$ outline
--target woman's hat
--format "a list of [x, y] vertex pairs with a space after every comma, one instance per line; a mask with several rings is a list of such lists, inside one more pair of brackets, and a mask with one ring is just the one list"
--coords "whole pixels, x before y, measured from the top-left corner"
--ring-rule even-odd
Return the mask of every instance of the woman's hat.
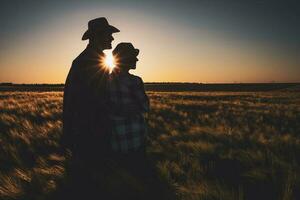
[[120, 32], [120, 30], [113, 26], [109, 25], [109, 24], [106, 18], [102, 17], [88, 21], [88, 29], [83, 35], [82, 40], [84, 40], [89, 39], [92, 34], [96, 32], [106, 31], [110, 31], [112, 33]]
[[123, 43], [119, 43], [112, 52], [113, 55], [119, 55], [117, 56], [123, 58], [132, 57], [136, 57], [139, 53], [139, 49], [134, 48], [134, 47], [131, 43], [121, 42]]

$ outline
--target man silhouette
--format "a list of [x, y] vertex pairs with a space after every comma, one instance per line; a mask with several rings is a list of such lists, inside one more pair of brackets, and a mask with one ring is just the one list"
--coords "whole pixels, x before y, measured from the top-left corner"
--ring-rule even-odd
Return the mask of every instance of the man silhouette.
[[[72, 151], [73, 157], [80, 156], [81, 159], [89, 159], [91, 155], [89, 153], [96, 147], [104, 148], [104, 146], [99, 144], [99, 138], [103, 139], [109, 127], [108, 128], [107, 112], [105, 104], [105, 91], [106, 83], [109, 72], [103, 63], [105, 57], [103, 50], [112, 48], [111, 43], [114, 39], [112, 34], [120, 31], [118, 29], [108, 24], [106, 18], [103, 17], [90, 20], [88, 24], [88, 29], [83, 35], [82, 40], [90, 39], [86, 48], [73, 62], [65, 83], [63, 106], [63, 144]], [[97, 141], [97, 146], [92, 144]]]
[[[63, 105], [63, 126], [62, 145], [71, 151], [72, 155], [70, 160], [69, 172], [68, 172], [72, 179], [76, 178], [76, 182], [82, 182], [79, 184], [86, 184], [90, 168], [96, 166], [102, 162], [101, 159], [108, 150], [109, 123], [108, 116], [108, 110], [105, 104], [107, 98], [105, 93], [106, 83], [108, 78], [109, 70], [103, 65], [105, 56], [103, 50], [112, 48], [111, 44], [114, 39], [112, 34], [120, 31], [117, 28], [108, 24], [107, 18], [101, 17], [92, 20], [88, 22], [88, 29], [83, 35], [82, 40], [89, 40], [87, 47], [73, 62], [65, 83]], [[77, 186], [82, 190], [84, 186]]]

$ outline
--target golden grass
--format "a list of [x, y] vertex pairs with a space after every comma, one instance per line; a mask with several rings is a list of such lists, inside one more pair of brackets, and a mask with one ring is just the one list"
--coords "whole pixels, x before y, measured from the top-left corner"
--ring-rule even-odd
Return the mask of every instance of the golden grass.
[[[300, 94], [295, 92], [148, 92], [151, 104], [151, 110], [147, 117], [149, 134], [147, 153], [161, 178], [166, 181], [175, 192], [178, 199], [278, 199], [291, 200], [300, 198], [300, 172], [299, 168], [300, 142]], [[66, 158], [61, 152], [59, 142], [62, 131], [62, 92], [1, 92], [0, 97], [0, 199], [46, 199], [48, 195], [55, 191], [59, 182], [64, 180]], [[127, 177], [129, 183], [136, 184], [132, 177]], [[137, 187], [138, 192], [144, 190]]]

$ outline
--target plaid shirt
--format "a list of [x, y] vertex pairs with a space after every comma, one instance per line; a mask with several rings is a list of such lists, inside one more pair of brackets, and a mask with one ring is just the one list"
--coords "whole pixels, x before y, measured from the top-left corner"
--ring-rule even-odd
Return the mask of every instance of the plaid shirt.
[[[111, 146], [113, 151], [125, 153], [136, 151], [144, 146], [145, 142], [146, 130], [146, 125], [143, 114], [149, 110], [149, 100], [145, 92], [143, 82], [141, 78], [128, 73], [120, 72], [122, 73], [114, 72], [110, 75], [108, 85], [109, 99], [109, 103], [111, 110], [110, 118], [112, 123]], [[133, 109], [134, 108], [134, 112], [129, 114], [129, 111]]]

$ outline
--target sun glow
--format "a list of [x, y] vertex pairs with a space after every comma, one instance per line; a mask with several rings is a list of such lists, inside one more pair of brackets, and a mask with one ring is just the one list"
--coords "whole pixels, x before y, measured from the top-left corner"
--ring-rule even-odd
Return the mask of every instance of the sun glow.
[[105, 62], [104, 60], [105, 66], [109, 68], [109, 70], [110, 74], [115, 66], [115, 63], [114, 58], [111, 51], [107, 51], [103, 53], [105, 53]]

